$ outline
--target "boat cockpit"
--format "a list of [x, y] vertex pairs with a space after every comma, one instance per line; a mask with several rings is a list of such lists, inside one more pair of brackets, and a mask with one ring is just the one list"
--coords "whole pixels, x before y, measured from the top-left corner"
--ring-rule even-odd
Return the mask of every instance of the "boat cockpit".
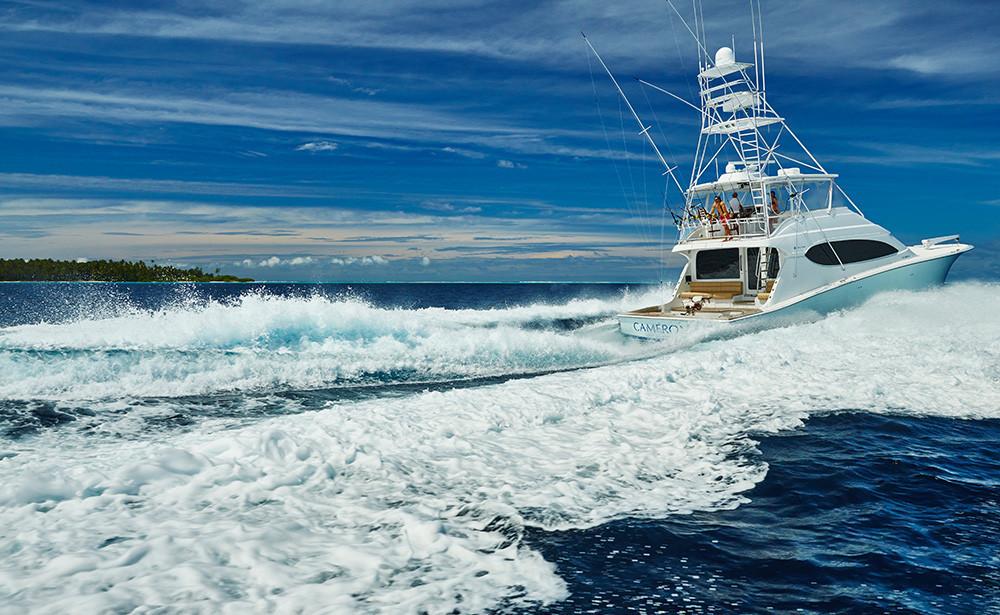
[[689, 260], [680, 279], [677, 291], [669, 302], [634, 312], [634, 314], [657, 314], [685, 318], [727, 320], [759, 312], [772, 293], [778, 278], [780, 267], [780, 256], [776, 249], [758, 246], [738, 247], [730, 247], [693, 250], [687, 254]]

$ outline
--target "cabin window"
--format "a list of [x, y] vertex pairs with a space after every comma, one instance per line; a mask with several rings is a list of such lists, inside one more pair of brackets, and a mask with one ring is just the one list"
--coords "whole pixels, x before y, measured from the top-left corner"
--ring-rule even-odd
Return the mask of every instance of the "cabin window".
[[696, 270], [697, 278], [702, 280], [719, 279], [740, 279], [739, 248], [708, 250], [698, 252], [696, 258]]
[[871, 260], [895, 254], [899, 251], [891, 245], [880, 241], [860, 240], [853, 240], [833, 241], [831, 250], [831, 244], [826, 242], [813, 246], [806, 252], [806, 256], [810, 261], [822, 265], [837, 265], [841, 262], [847, 264]]

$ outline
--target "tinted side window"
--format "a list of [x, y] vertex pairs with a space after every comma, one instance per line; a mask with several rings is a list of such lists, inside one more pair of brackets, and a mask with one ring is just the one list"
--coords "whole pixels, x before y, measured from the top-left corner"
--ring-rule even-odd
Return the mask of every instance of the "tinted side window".
[[773, 279], [777, 278], [780, 268], [779, 252], [775, 249], [771, 249], [768, 251], [767, 276], [769, 279]]
[[818, 244], [810, 248], [806, 253], [806, 257], [813, 262], [822, 265], [838, 265], [838, 255], [841, 263], [847, 264], [875, 259], [897, 253], [896, 248], [884, 242], [872, 240], [846, 240], [832, 242], [833, 250], [828, 243]]
[[698, 279], [740, 279], [739, 248], [726, 249], [701, 251], [696, 255], [696, 271]]

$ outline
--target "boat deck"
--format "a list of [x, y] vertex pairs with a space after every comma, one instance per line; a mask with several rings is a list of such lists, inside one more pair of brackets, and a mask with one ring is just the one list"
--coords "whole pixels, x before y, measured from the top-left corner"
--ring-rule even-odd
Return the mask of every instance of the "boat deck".
[[665, 306], [657, 305], [627, 312], [625, 315], [657, 318], [703, 320], [730, 320], [758, 313], [763, 311], [752, 303], [736, 302], [732, 304], [705, 306], [689, 315], [683, 307], [675, 307], [664, 310]]

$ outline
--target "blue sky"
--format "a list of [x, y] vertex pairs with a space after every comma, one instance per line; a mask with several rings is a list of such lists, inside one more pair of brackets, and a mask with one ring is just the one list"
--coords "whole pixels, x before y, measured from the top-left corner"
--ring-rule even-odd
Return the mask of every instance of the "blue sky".
[[[662, 274], [660, 224], [663, 185], [659, 170], [628, 123], [623, 144], [619, 104], [606, 78], [591, 71], [579, 31], [585, 31], [623, 81], [642, 115], [659, 123], [658, 140], [685, 171], [696, 139], [696, 119], [686, 107], [634, 83], [636, 74], [693, 99], [694, 47], [665, 3], [435, 1], [109, 2], [0, 2], [0, 257], [137, 258], [213, 268], [263, 279], [370, 281], [395, 280], [597, 280], [654, 281]], [[764, 2], [769, 99], [869, 216], [907, 241], [955, 231], [984, 248], [964, 266], [995, 266], [1000, 213], [1000, 61], [1000, 14], [994, 2]], [[706, 1], [709, 47], [727, 44], [735, 34], [737, 58], [751, 55], [747, 3]]]

